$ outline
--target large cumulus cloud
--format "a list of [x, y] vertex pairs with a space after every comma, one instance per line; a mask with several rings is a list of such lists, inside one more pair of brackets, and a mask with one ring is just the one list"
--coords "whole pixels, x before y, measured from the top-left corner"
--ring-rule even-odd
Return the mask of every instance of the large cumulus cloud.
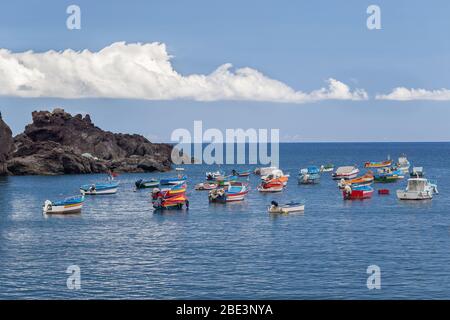
[[252, 68], [240, 68], [233, 71], [232, 64], [224, 64], [209, 74], [200, 74], [182, 75], [175, 71], [171, 63], [171, 57], [162, 43], [139, 43], [127, 44], [123, 42], [117, 42], [97, 52], [92, 52], [88, 50], [76, 51], [68, 49], [61, 52], [53, 51], [38, 53], [31, 51], [16, 53], [0, 48], [0, 95], [30, 97], [84, 98], [92, 97], [158, 100], [187, 99], [201, 101], [230, 100], [263, 101], [293, 103], [304, 103], [331, 99], [342, 100], [367, 100], [367, 94], [364, 90], [358, 89], [352, 90], [346, 84], [334, 79], [328, 79], [325, 87], [309, 92], [297, 91], [280, 81], [272, 79]]

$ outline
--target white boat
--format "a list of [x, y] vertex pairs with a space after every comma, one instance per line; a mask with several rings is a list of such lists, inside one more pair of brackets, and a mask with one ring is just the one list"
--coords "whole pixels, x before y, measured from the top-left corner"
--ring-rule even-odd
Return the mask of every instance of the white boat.
[[292, 202], [286, 204], [280, 205], [275, 201], [271, 201], [271, 205], [268, 209], [269, 214], [270, 213], [284, 213], [299, 212], [303, 212], [306, 206], [302, 203], [298, 203]]
[[407, 158], [406, 155], [403, 155], [398, 158], [397, 168], [402, 171], [402, 172], [407, 173], [409, 172], [410, 164], [410, 163]]
[[343, 167], [338, 167], [334, 174], [333, 172], [332, 178], [335, 180], [348, 179], [355, 179], [360, 171], [356, 166], [341, 166]]
[[324, 165], [321, 165], [320, 168], [320, 172], [332, 172], [334, 169], [334, 165], [332, 164], [328, 164]]
[[118, 188], [119, 184], [118, 182], [115, 182], [111, 181], [113, 182], [85, 185], [81, 186], [80, 189], [81, 194], [86, 195], [108, 195], [117, 193]]
[[200, 190], [198, 191], [205, 190], [211, 190], [217, 188], [218, 184], [213, 182], [214, 183], [203, 182], [205, 183], [200, 183], [196, 185], [195, 186], [195, 190]]
[[273, 169], [270, 174], [261, 176], [261, 180], [267, 181], [275, 179], [279, 179], [283, 184], [285, 186], [286, 186], [290, 176], [289, 174], [284, 174], [282, 170], [278, 169]]
[[207, 172], [205, 173], [206, 179], [207, 180], [217, 180], [219, 178], [224, 176], [225, 174], [225, 173], [218, 170], [219, 171], [213, 172]]
[[433, 198], [433, 193], [437, 193], [437, 184], [431, 184], [427, 179], [423, 178], [410, 178], [407, 185], [406, 190], [397, 190], [397, 195], [398, 199], [403, 200], [428, 200]]
[[413, 167], [412, 172], [411, 170], [410, 175], [411, 177], [415, 177], [419, 178], [424, 177], [425, 173], [424, 172], [423, 167]]
[[46, 214], [67, 214], [80, 213], [83, 205], [84, 200], [84, 196], [78, 196], [76, 197], [68, 198], [61, 201], [53, 202], [49, 200], [46, 200], [43, 207], [43, 212]]
[[278, 170], [278, 168], [276, 167], [264, 167], [260, 168], [256, 168], [254, 173], [262, 176], [266, 176], [271, 174], [274, 170]]

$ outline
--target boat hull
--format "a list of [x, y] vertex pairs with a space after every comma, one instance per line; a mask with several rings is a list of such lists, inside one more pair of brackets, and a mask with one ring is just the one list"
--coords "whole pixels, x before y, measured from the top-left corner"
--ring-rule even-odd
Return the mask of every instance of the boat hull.
[[43, 211], [46, 214], [70, 214], [81, 213], [83, 204], [82, 203], [80, 204], [75, 205], [59, 206], [52, 206], [49, 208], [44, 208]]
[[216, 188], [217, 188], [217, 184], [213, 183], [200, 183], [195, 186], [195, 190], [202, 191], [207, 191], [212, 190]]
[[139, 189], [154, 188], [159, 187], [159, 181], [150, 181], [138, 180], [140, 181], [136, 181], [135, 184], [136, 188]]
[[218, 195], [209, 194], [209, 201], [212, 202], [224, 203], [228, 202], [232, 202], [243, 201], [248, 192], [247, 188], [244, 191], [235, 193], [229, 193], [225, 192], [225, 193]]
[[373, 188], [369, 187], [363, 187], [359, 189], [352, 189], [349, 191], [345, 190], [342, 192], [344, 200], [359, 200], [371, 198], [373, 194], [374, 190]]
[[398, 181], [398, 180], [404, 178], [401, 176], [379, 176], [374, 178], [374, 181], [380, 183], [392, 183]]
[[376, 162], [366, 162], [364, 165], [365, 168], [381, 168], [388, 167], [392, 165], [392, 160], [386, 160], [388, 161]]
[[79, 213], [81, 212], [84, 200], [84, 196], [79, 197], [69, 198], [63, 201], [55, 202], [49, 201], [51, 200], [46, 200], [43, 206], [43, 210], [44, 214], [68, 214]]
[[297, 204], [295, 205], [289, 205], [273, 206], [273, 205], [268, 208], [268, 212], [274, 214], [285, 214], [297, 212], [304, 212], [305, 208], [305, 205], [303, 204]]
[[261, 186], [258, 186], [257, 190], [260, 192], [266, 192], [268, 193], [279, 192], [283, 191], [284, 187], [282, 186], [278, 186], [270, 187], [266, 188]]
[[397, 190], [397, 198], [400, 200], [431, 200], [433, 197], [432, 193], [430, 190], [426, 191], [422, 191], [414, 192], [402, 190]]
[[332, 179], [335, 180], [339, 180], [343, 179], [346, 180], [350, 180], [356, 178], [359, 172], [359, 171], [354, 173], [348, 174], [333, 175]]
[[92, 190], [86, 189], [88, 190], [83, 189], [80, 189], [80, 192], [85, 195], [111, 195], [117, 193], [118, 188], [116, 187], [108, 189], [96, 189]]

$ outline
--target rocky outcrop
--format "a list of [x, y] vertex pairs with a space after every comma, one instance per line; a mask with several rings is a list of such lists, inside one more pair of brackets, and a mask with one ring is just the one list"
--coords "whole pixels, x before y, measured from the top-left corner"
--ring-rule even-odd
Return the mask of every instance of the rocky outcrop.
[[24, 133], [14, 137], [14, 149], [7, 163], [7, 170], [15, 175], [36, 174], [45, 175], [93, 173], [107, 172], [111, 170], [115, 172], [139, 172], [166, 171], [170, 169], [171, 165], [170, 157], [172, 146], [165, 144], [153, 144], [141, 135], [120, 134], [104, 131], [93, 124], [89, 115], [83, 116], [79, 114], [74, 116], [61, 109], [56, 109], [52, 112], [42, 111], [32, 113], [33, 122], [26, 126]]
[[11, 131], [8, 125], [4, 122], [0, 112], [0, 175], [4, 175], [8, 173], [7, 168], [7, 161], [12, 150], [13, 144], [12, 132]]

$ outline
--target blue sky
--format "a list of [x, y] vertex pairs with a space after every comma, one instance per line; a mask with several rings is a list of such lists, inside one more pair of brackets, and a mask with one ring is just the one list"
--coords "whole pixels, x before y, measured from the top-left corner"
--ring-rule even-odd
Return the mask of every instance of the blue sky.
[[[209, 74], [225, 63], [231, 63], [235, 69], [249, 67], [296, 90], [308, 92], [324, 87], [327, 78], [337, 79], [353, 89], [360, 88], [367, 92], [369, 99], [360, 101], [327, 99], [315, 102], [297, 103], [281, 103], [274, 101], [196, 101], [192, 99], [175, 99], [155, 100], [101, 97], [77, 99], [53, 98], [27, 98], [11, 95], [0, 96], [0, 111], [15, 133], [19, 133], [31, 119], [31, 111], [49, 109], [60, 106], [71, 112], [89, 113], [98, 126], [116, 132], [126, 132], [143, 134], [156, 141], [168, 141], [172, 131], [177, 128], [192, 128], [194, 120], [203, 120], [205, 128], [278, 128], [283, 141], [449, 141], [450, 100], [436, 101], [420, 99], [406, 101], [374, 99], [377, 94], [389, 94], [395, 87], [417, 88], [432, 90], [450, 88], [450, 2], [446, 1], [270, 1], [114, 1], [17, 1], [2, 3], [0, 13], [0, 47], [18, 53], [30, 50], [37, 52], [69, 49], [98, 51], [118, 41], [149, 43], [160, 42], [166, 45], [172, 66], [180, 75]], [[66, 27], [66, 7], [71, 4], [79, 4], [82, 14], [82, 29], [69, 31]], [[367, 8], [372, 3], [381, 7], [382, 30], [368, 30], [366, 26]]]

